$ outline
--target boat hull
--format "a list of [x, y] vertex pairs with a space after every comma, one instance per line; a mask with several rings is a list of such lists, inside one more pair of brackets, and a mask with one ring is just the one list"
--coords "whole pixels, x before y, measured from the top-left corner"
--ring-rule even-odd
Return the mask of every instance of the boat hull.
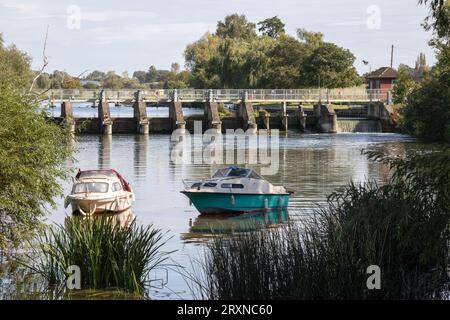
[[239, 213], [265, 211], [279, 210], [287, 208], [289, 200], [289, 194], [238, 194], [222, 193], [200, 192], [181, 191], [186, 195], [201, 214]]
[[130, 209], [132, 204], [132, 200], [127, 196], [118, 197], [105, 199], [73, 198], [68, 197], [68, 200], [71, 206], [73, 213], [80, 213], [84, 215], [89, 215], [101, 213], [119, 213]]

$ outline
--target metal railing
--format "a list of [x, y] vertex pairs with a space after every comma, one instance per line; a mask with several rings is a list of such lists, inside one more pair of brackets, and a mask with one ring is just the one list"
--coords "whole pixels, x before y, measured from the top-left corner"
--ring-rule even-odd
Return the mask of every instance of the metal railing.
[[[238, 102], [244, 99], [254, 102], [315, 102], [319, 101], [326, 102], [347, 102], [382, 101], [386, 100], [387, 93], [376, 89], [364, 89], [345, 88], [341, 89], [159, 89], [141, 90], [141, 100], [149, 102], [170, 101], [177, 97], [180, 101], [191, 102], [201, 102], [210, 100], [222, 102]], [[79, 101], [94, 102], [99, 100], [101, 90], [83, 89], [52, 89], [40, 94], [42, 98], [51, 102], [68, 101]], [[105, 89], [104, 93], [106, 100], [113, 102], [133, 102], [135, 99], [135, 94], [137, 90], [109, 90]]]

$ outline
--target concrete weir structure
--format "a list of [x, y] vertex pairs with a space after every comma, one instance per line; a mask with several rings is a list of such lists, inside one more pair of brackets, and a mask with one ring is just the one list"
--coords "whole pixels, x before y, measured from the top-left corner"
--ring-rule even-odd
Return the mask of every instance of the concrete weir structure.
[[322, 105], [324, 104], [318, 104], [314, 106], [314, 114], [317, 120], [317, 126], [320, 132], [325, 133], [338, 133], [337, 124], [337, 117], [336, 113], [330, 104]]
[[[282, 131], [293, 130], [304, 132], [312, 132], [335, 133], [339, 131], [337, 118], [355, 117], [380, 121], [383, 133], [392, 131], [394, 125], [392, 108], [389, 103], [389, 93], [386, 100], [373, 90], [358, 90], [303, 89], [161, 89], [132, 91], [128, 90], [103, 90], [99, 92], [90, 90], [51, 90], [46, 93], [48, 101], [52, 104], [56, 101], [61, 101], [61, 115], [54, 120], [66, 123], [72, 132], [102, 134], [106, 135], [128, 133], [147, 135], [151, 133], [171, 134], [176, 129], [193, 131], [195, 122], [200, 120], [203, 131], [210, 129], [222, 134], [228, 129], [241, 129], [256, 133], [258, 129], [277, 129]], [[76, 118], [74, 114], [73, 102], [90, 102], [98, 107], [98, 117], [88, 118]], [[133, 105], [133, 117], [111, 117], [110, 103]], [[160, 105], [167, 105], [169, 109], [169, 117], [149, 117], [147, 113], [148, 104], [156, 103]], [[204, 115], [184, 116], [183, 103], [194, 103], [204, 105]], [[231, 104], [237, 106], [234, 116], [220, 117], [220, 109], [223, 104]], [[334, 110], [331, 103], [357, 104], [361, 107]], [[255, 116], [254, 104], [265, 104], [258, 106], [259, 116]], [[303, 104], [310, 104], [315, 103], [313, 109], [304, 108]], [[320, 101], [323, 96], [327, 96], [327, 103], [323, 105]], [[293, 104], [298, 106], [293, 108]]]

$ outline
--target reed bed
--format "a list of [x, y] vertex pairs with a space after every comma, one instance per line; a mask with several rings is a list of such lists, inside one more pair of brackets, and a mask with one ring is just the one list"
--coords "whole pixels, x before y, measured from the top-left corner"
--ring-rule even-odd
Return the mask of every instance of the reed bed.
[[[388, 183], [381, 186], [374, 182], [348, 185], [345, 190], [331, 194], [328, 199], [328, 205], [317, 210], [314, 216], [307, 221], [282, 228], [251, 233], [237, 234], [232, 237], [216, 236], [208, 245], [204, 259], [195, 264], [196, 273], [190, 276], [195, 293], [198, 297], [210, 299], [439, 299], [448, 298], [449, 288], [449, 264], [450, 178], [450, 153], [448, 149], [434, 154], [409, 156], [405, 159], [385, 157], [375, 153], [368, 154], [372, 159], [387, 163], [394, 171]], [[379, 265], [381, 272], [381, 289], [368, 289], [367, 284], [367, 268], [371, 265]]]
[[170, 252], [163, 252], [162, 248], [166, 241], [164, 232], [151, 226], [138, 226], [134, 221], [127, 227], [120, 226], [119, 222], [109, 217], [101, 217], [94, 219], [84, 219], [74, 216], [66, 219], [65, 224], [48, 228], [36, 241], [33, 245], [34, 250], [25, 264], [30, 270], [44, 278], [49, 287], [59, 287], [65, 290], [66, 280], [71, 273], [67, 271], [70, 266], [77, 265], [80, 269], [82, 289], [106, 289], [117, 288], [138, 294], [142, 294], [148, 284], [148, 276], [151, 270], [158, 267], [167, 259]]

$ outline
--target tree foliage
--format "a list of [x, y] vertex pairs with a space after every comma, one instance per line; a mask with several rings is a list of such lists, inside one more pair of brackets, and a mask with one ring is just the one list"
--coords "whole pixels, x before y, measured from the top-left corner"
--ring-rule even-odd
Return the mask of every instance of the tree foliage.
[[232, 14], [225, 17], [224, 21], [218, 21], [217, 26], [216, 35], [223, 39], [231, 38], [232, 39], [237, 39], [248, 40], [257, 36], [255, 31], [256, 25], [253, 23], [248, 21], [245, 15]]
[[223, 22], [219, 21], [217, 29], [214, 34], [207, 33], [199, 40], [187, 46], [185, 51], [186, 67], [192, 72], [192, 79], [191, 86], [201, 88], [214, 88], [218, 87], [229, 88], [294, 88], [312, 86], [317, 86], [318, 75], [324, 79], [323, 83], [329, 88], [358, 85], [362, 82], [353, 65], [355, 58], [351, 52], [334, 44], [323, 41], [323, 34], [316, 32], [309, 32], [303, 29], [298, 30], [298, 39], [286, 34], [284, 30], [284, 23], [277, 17], [268, 18], [258, 23], [261, 35], [257, 36], [254, 31], [255, 25], [247, 21], [245, 16], [235, 14], [225, 17]]
[[65, 128], [48, 121], [46, 114], [40, 111], [37, 102], [34, 97], [24, 93], [29, 87], [31, 78], [30, 59], [26, 54], [18, 50], [13, 46], [6, 48], [0, 43], [0, 180], [2, 184], [0, 191], [0, 248], [17, 243], [35, 227], [40, 224], [40, 220], [47, 212], [48, 205], [55, 206], [54, 197], [61, 195], [62, 191], [59, 181], [66, 177], [65, 162], [70, 153], [67, 144], [69, 137]]
[[268, 18], [258, 23], [259, 28], [258, 31], [259, 31], [264, 35], [274, 38], [276, 38], [281, 35], [285, 33], [285, 28], [284, 30], [285, 24], [276, 16], [275, 16], [271, 18]]
[[430, 14], [426, 19], [424, 25], [427, 30], [432, 29], [434, 32], [434, 38], [430, 43], [437, 51], [437, 63], [425, 77], [421, 84], [414, 89], [407, 97], [407, 101], [401, 111], [402, 117], [402, 127], [405, 132], [413, 134], [425, 139], [429, 140], [450, 142], [450, 31], [450, 7], [448, 1], [438, 0], [422, 0], [418, 2], [429, 6]]

